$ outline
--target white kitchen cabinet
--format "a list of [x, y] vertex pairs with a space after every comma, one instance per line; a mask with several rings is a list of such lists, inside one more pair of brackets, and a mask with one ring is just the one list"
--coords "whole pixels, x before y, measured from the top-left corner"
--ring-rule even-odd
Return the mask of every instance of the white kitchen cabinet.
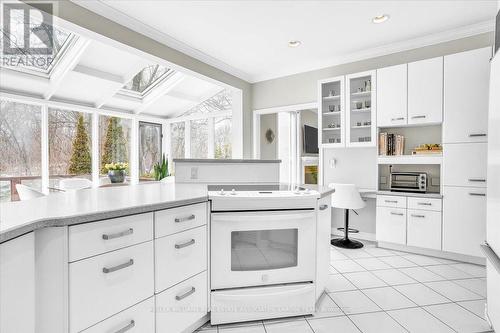
[[205, 271], [164, 291], [156, 296], [156, 332], [163, 332], [174, 333], [189, 332], [188, 328], [194, 331], [197, 327], [192, 326], [205, 316], [208, 312], [208, 290], [207, 273]]
[[448, 186], [484, 187], [486, 187], [487, 165], [487, 143], [465, 143], [463, 144], [447, 144], [443, 145], [443, 185]]
[[376, 207], [376, 237], [377, 241], [394, 243], [406, 245], [406, 219], [407, 213], [406, 209], [402, 208], [380, 207]]
[[331, 220], [331, 195], [318, 200], [317, 233], [316, 241], [317, 251], [317, 260], [316, 285], [316, 297], [317, 299], [323, 294], [328, 280], [330, 261]]
[[479, 246], [485, 241], [486, 235], [486, 189], [480, 188], [454, 187], [444, 186], [443, 195], [443, 250], [473, 256], [484, 257]]
[[31, 333], [35, 333], [35, 253], [34, 232], [25, 235], [9, 241], [0, 245], [0, 333], [11, 333], [16, 332]]
[[412, 197], [408, 197], [408, 209], [419, 210], [441, 211], [442, 211], [442, 200], [437, 198]]
[[208, 207], [206, 203], [200, 203], [198, 204], [190, 205], [168, 209], [155, 212], [155, 238], [157, 238], [176, 233], [203, 225], [207, 224]]
[[491, 48], [488, 47], [450, 55], [444, 57], [444, 111], [443, 134], [443, 143], [486, 142], [487, 138], [489, 89], [489, 78], [490, 68]]
[[418, 210], [412, 209], [408, 209], [407, 214], [407, 245], [432, 249], [441, 250], [441, 212], [437, 211]]
[[407, 107], [408, 91], [407, 68], [407, 64], [404, 64], [383, 68], [377, 70], [377, 127], [389, 127], [407, 124]]
[[155, 241], [155, 284], [156, 292], [162, 291], [194, 275], [206, 270], [208, 258], [207, 253], [207, 231], [206, 226], [203, 226], [192, 229], [168, 236], [160, 238]]
[[408, 124], [442, 123], [443, 105], [443, 57], [439, 57], [410, 63], [408, 65]]
[[319, 138], [318, 142], [323, 147], [345, 147], [345, 116], [346, 112], [345, 103], [345, 91], [344, 87], [345, 83], [345, 76], [339, 76], [318, 81], [318, 103], [319, 107], [318, 114]]
[[154, 297], [152, 297], [111, 317], [83, 331], [82, 333], [155, 333], [155, 306]]
[[376, 205], [379, 206], [385, 207], [400, 208], [406, 208], [407, 206], [407, 197], [405, 196], [399, 196], [381, 195], [377, 195], [377, 199]]

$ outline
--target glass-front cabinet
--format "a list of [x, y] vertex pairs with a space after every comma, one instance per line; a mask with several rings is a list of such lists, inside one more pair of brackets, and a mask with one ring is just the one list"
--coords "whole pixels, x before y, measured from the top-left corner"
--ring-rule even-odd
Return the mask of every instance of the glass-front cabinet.
[[319, 130], [318, 132], [320, 147], [341, 147], [345, 146], [345, 109], [344, 76], [331, 78], [318, 81], [318, 89], [319, 93], [318, 100], [319, 105], [318, 120]]
[[347, 109], [345, 122], [346, 126], [346, 146], [354, 147], [357, 146], [376, 146], [376, 71], [367, 71], [346, 76], [346, 107]]

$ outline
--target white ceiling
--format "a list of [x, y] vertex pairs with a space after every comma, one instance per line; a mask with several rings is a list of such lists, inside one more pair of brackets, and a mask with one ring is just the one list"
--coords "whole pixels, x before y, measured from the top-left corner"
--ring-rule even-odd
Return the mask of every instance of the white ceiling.
[[[83, 1], [73, 0], [83, 6], [133, 29], [252, 82], [273, 78], [421, 46], [492, 30], [497, 0], [444, 1], [440, 0], [400, 1], [197, 1], [135, 0], [105, 0]], [[389, 14], [391, 18], [385, 23], [376, 25], [371, 22], [371, 18], [382, 13]], [[287, 47], [288, 40], [300, 40], [303, 44], [297, 48]]]

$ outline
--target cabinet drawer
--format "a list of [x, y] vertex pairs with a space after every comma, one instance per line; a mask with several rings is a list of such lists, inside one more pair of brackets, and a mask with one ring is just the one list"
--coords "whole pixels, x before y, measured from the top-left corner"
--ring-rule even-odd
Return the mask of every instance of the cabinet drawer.
[[406, 244], [406, 217], [407, 213], [406, 209], [400, 208], [381, 207], [377, 207], [376, 212], [376, 237], [378, 241], [388, 242], [402, 244]]
[[453, 186], [486, 187], [487, 163], [487, 143], [468, 143], [466, 144], [448, 144], [444, 145], [443, 165], [443, 185]]
[[408, 209], [424, 210], [435, 211], [441, 211], [442, 209], [442, 199], [432, 198], [431, 198], [409, 197], [408, 198]]
[[443, 195], [443, 250], [458, 253], [480, 257], [484, 257], [479, 246], [486, 240], [486, 189], [474, 188], [444, 186]]
[[407, 235], [407, 245], [412, 246], [441, 250], [441, 212], [408, 209], [407, 214], [407, 226], [408, 230]]
[[161, 293], [156, 295], [156, 332], [163, 332], [174, 333], [183, 332], [190, 327], [208, 313], [208, 289], [207, 273], [205, 271]]
[[403, 196], [395, 196], [381, 195], [377, 195], [377, 206], [384, 207], [405, 208], [407, 207], [407, 198]]
[[87, 333], [155, 333], [155, 314], [154, 310], [155, 306], [153, 296], [145, 301], [138, 304], [107, 319], [82, 332]]
[[153, 241], [136, 245], [69, 264], [69, 288], [70, 332], [78, 332], [131, 306], [149, 297], [154, 294]]
[[206, 224], [207, 222], [207, 202], [198, 204], [180, 207], [155, 212], [155, 237], [157, 238], [172, 234]]
[[69, 262], [74, 261], [111, 251], [150, 240], [153, 238], [153, 213], [146, 213], [101, 221], [73, 226], [69, 226]]
[[207, 269], [207, 238], [206, 225], [155, 240], [155, 264], [156, 292], [162, 291], [198, 273]]

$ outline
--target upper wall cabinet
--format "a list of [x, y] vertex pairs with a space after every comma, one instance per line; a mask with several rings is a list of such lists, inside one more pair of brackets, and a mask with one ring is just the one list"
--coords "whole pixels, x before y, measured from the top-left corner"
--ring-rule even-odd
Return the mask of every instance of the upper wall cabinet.
[[407, 123], [407, 68], [407, 64], [403, 64], [384, 68], [377, 70], [377, 110], [377, 126], [382, 127], [388, 127], [408, 124]]
[[319, 141], [322, 147], [345, 147], [345, 105], [344, 76], [331, 78], [318, 81], [318, 90], [319, 94], [318, 98], [318, 102], [320, 109], [318, 113], [319, 137]]
[[489, 90], [488, 92], [491, 51], [491, 47], [479, 49], [455, 54], [444, 57], [444, 110], [443, 143], [487, 142], [487, 127]]
[[415, 62], [408, 64], [408, 124], [437, 123], [441, 123], [443, 118], [442, 116], [443, 94], [443, 57], [439, 57]]
[[367, 71], [346, 76], [346, 107], [347, 111], [346, 116], [346, 145], [349, 147], [359, 147], [376, 146], [376, 71]]

